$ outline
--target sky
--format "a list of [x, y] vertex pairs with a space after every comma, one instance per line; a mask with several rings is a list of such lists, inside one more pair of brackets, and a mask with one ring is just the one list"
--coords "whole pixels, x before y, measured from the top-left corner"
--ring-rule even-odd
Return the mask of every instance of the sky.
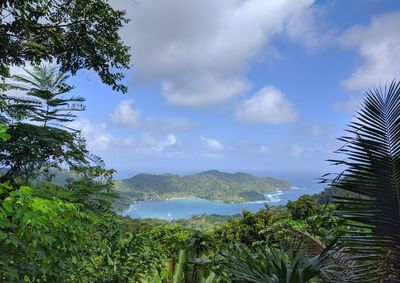
[[345, 133], [344, 129], [353, 118], [362, 100], [363, 94], [368, 88], [381, 85], [400, 77], [400, 0], [328, 0], [324, 1], [302, 0], [206, 0], [198, 1], [176, 0], [112, 0], [111, 4], [116, 8], [126, 10], [131, 21], [120, 31], [122, 39], [132, 50], [132, 67], [124, 72], [129, 90], [128, 94], [115, 92], [108, 86], [102, 84], [94, 72], [81, 70], [71, 81], [75, 86], [74, 93], [86, 97], [87, 110], [71, 125], [81, 130], [87, 141], [89, 150], [103, 158], [108, 166], [117, 170], [119, 177], [129, 177], [137, 173], [188, 173], [211, 169], [233, 172], [240, 171], [270, 175], [279, 171], [301, 172], [305, 171], [326, 173], [336, 171], [326, 159], [343, 157], [332, 153], [343, 144], [336, 139]]

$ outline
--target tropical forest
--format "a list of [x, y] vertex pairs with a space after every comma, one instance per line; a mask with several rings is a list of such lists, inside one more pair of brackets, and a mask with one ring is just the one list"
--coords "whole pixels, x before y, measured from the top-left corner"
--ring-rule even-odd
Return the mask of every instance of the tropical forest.
[[400, 282], [400, 35], [400, 3], [396, 1], [270, 0], [172, 1], [150, 0], [1, 0], [0, 8], [0, 282], [262, 283], [351, 282]]

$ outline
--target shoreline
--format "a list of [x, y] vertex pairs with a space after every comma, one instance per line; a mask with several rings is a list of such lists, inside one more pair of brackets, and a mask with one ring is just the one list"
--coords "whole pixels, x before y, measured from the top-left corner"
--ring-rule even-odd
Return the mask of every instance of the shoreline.
[[[272, 208], [278, 208], [286, 205], [287, 201], [296, 199], [307, 192], [307, 187], [297, 187], [293, 186], [289, 188], [282, 188], [265, 194], [265, 200], [246, 202], [223, 202], [219, 205], [214, 201], [191, 196], [185, 196], [166, 198], [162, 200], [189, 200], [186, 202], [173, 202], [170, 204], [166, 203], [145, 205], [141, 206], [131, 206], [122, 212], [123, 216], [127, 216], [131, 218], [156, 218], [168, 220], [174, 219], [189, 218], [198, 215], [213, 215], [230, 216], [239, 214], [244, 210], [255, 212], [261, 209], [265, 208], [265, 204]], [[205, 200], [210, 202], [197, 202], [194, 200]], [[311, 195], [318, 193], [311, 191]]]
[[150, 202], [164, 201], [183, 200], [205, 200], [220, 203], [234, 204], [245, 203], [267, 203], [271, 201], [272, 200], [265, 197], [269, 194], [283, 193], [282, 192], [282, 190], [301, 189], [301, 188], [294, 186], [292, 186], [288, 188], [278, 188], [274, 191], [263, 193], [265, 199], [246, 201], [226, 201], [214, 199], [210, 199], [198, 197], [193, 195], [184, 196], [166, 197], [146, 197], [139, 199], [133, 199], [128, 206], [124, 209], [122, 211], [129, 209], [132, 205]]

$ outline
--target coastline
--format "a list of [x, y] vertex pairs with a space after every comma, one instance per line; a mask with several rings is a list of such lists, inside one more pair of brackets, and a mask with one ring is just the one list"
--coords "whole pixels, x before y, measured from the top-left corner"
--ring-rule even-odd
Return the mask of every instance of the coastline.
[[145, 197], [131, 200], [128, 206], [124, 208], [121, 212], [122, 212], [128, 209], [133, 205], [151, 202], [173, 201], [176, 200], [205, 200], [214, 202], [218, 203], [235, 204], [246, 203], [251, 204], [274, 202], [271, 198], [267, 198], [267, 195], [282, 194], [282, 190], [300, 189], [298, 187], [293, 186], [286, 188], [277, 188], [273, 191], [264, 193], [259, 193], [264, 195], [264, 199], [254, 200], [231, 201], [226, 201], [218, 199], [213, 199], [203, 198], [193, 195], [188, 195], [168, 197], [164, 197], [158, 196], [154, 197]]
[[257, 201], [247, 202], [225, 202], [209, 200], [191, 196], [184, 196], [165, 198], [159, 203], [153, 201], [146, 204], [134, 205], [123, 211], [122, 215], [134, 218], [156, 218], [168, 220], [172, 220], [190, 218], [197, 215], [211, 215], [209, 214], [230, 216], [239, 214], [244, 210], [249, 211], [254, 213], [260, 209], [265, 208], [265, 203], [273, 207], [277, 207], [285, 205], [286, 201], [298, 198], [297, 193], [303, 193], [302, 189], [293, 186], [286, 188], [280, 188], [272, 192], [265, 193], [265, 199]]

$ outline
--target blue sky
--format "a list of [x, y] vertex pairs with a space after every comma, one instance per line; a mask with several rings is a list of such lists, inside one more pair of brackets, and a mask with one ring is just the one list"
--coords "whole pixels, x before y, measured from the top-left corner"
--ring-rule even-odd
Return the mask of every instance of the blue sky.
[[127, 177], [139, 172], [167, 172], [186, 173], [209, 169], [252, 172], [262, 174], [281, 171], [299, 171], [329, 172], [336, 171], [325, 160], [332, 157], [332, 152], [341, 145], [336, 138], [344, 133], [344, 129], [353, 116], [362, 98], [363, 90], [400, 77], [400, 1], [379, 0], [325, 1], [299, 0], [220, 0], [191, 1], [181, 0], [140, 0], [134, 1], [114, 0], [110, 2], [117, 8], [125, 9], [132, 20], [120, 33], [132, 52], [132, 68], [126, 72], [126, 82], [130, 88], [127, 95], [114, 92], [107, 86], [101, 84], [95, 73], [83, 71], [71, 80], [76, 87], [74, 92], [87, 97], [87, 109], [72, 126], [82, 129], [92, 152], [103, 157], [109, 167], [117, 169], [120, 177]]

